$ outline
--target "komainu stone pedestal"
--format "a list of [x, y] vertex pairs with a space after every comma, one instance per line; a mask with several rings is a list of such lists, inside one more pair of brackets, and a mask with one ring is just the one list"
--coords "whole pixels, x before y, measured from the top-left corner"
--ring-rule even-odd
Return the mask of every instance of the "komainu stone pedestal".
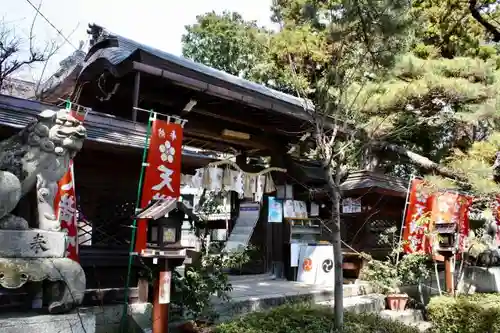
[[[0, 332], [5, 333], [96, 333], [96, 316], [92, 313], [67, 313], [69, 314], [55, 315], [35, 315], [27, 316], [24, 314], [6, 314], [0, 315]], [[100, 331], [103, 333], [108, 331]]]
[[[62, 198], [56, 210], [55, 200], [59, 187], [58, 181], [68, 172], [71, 162], [82, 147], [86, 136], [86, 130], [81, 121], [75, 118], [70, 110], [62, 109], [57, 112], [53, 110], [44, 110], [35, 119], [16, 134], [5, 140], [0, 141], [0, 287], [15, 291], [30, 282], [29, 286], [39, 284], [46, 288], [43, 293], [48, 300], [48, 309], [50, 313], [58, 313], [67, 312], [82, 302], [86, 284], [84, 272], [78, 263], [65, 257], [68, 244], [67, 235], [61, 231], [61, 222], [73, 220], [75, 208], [75, 198]], [[38, 217], [29, 221], [17, 214], [27, 206], [36, 207], [37, 214], [29, 214]], [[41, 300], [38, 294], [35, 298], [38, 308]], [[28, 206], [20, 205], [22, 198]], [[36, 192], [36, 199], [28, 195]], [[0, 332], [7, 332], [4, 328], [0, 326]], [[30, 226], [37, 226], [32, 230]]]
[[12, 290], [18, 289], [30, 282], [45, 282], [46, 289], [43, 294], [48, 295], [48, 307], [49, 313], [63, 313], [82, 303], [86, 286], [85, 274], [80, 264], [64, 256], [67, 242], [65, 232], [53, 232], [33, 229], [31, 230], [0, 230], [0, 287]]
[[0, 230], [0, 258], [61, 258], [65, 256], [66, 246], [67, 243], [66, 236], [63, 232], [56, 232], [34, 229], [30, 229], [28, 230]]

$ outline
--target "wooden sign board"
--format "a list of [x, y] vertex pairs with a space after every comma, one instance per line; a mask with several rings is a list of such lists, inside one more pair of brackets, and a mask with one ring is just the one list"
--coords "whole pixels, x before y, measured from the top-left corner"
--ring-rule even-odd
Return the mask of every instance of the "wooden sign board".
[[169, 304], [170, 302], [171, 279], [171, 272], [169, 271], [162, 271], [164, 272], [160, 272], [159, 287], [159, 304]]

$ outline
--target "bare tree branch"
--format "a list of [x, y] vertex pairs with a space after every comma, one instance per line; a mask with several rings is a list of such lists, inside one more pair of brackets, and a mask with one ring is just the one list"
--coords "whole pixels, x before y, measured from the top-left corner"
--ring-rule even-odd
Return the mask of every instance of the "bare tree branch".
[[471, 14], [477, 22], [481, 24], [488, 32], [492, 34], [494, 43], [495, 42], [499, 42], [500, 40], [500, 31], [493, 25], [489, 22], [481, 15], [480, 10], [483, 7], [480, 5], [478, 6], [477, 0], [469, 0], [469, 9], [471, 13]]
[[[44, 47], [38, 48], [36, 44], [35, 27], [36, 22], [39, 15], [42, 2], [35, 8], [35, 14], [31, 22], [30, 29], [27, 41], [20, 38], [12, 28], [9, 28], [9, 24], [5, 20], [0, 21], [0, 89], [6, 84], [6, 80], [16, 72], [27, 66], [33, 65], [37, 63], [41, 63], [46, 62], [60, 50], [65, 43], [59, 44], [54, 40], [47, 42]], [[27, 44], [27, 49], [22, 48], [24, 44]]]

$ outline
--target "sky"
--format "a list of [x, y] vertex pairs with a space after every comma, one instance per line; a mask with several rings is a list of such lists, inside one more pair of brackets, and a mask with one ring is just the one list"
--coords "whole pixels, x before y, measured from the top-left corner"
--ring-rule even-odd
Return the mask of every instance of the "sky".
[[[51, 59], [46, 68], [44, 76], [52, 73], [58, 69], [58, 65], [61, 60], [72, 53], [79, 45], [80, 40], [87, 42], [83, 50], [87, 50], [88, 38], [86, 31], [89, 23], [94, 23], [104, 27], [112, 32], [176, 55], [181, 55], [181, 37], [185, 31], [185, 26], [194, 23], [197, 15], [211, 11], [221, 12], [224, 10], [240, 12], [246, 20], [256, 20], [259, 25], [270, 26], [270, 10], [271, 0], [113, 0], [43, 0], [40, 11], [71, 43], [65, 43]], [[0, 16], [6, 26], [25, 41], [24, 45], [26, 49], [35, 10], [29, 3], [32, 2], [37, 8], [41, 0], [0, 0]], [[39, 48], [43, 48], [48, 42], [56, 40], [59, 44], [64, 42], [64, 38], [39, 15], [33, 28], [36, 44]], [[42, 72], [42, 65], [31, 68], [26, 68], [16, 76], [28, 80], [38, 80]]]

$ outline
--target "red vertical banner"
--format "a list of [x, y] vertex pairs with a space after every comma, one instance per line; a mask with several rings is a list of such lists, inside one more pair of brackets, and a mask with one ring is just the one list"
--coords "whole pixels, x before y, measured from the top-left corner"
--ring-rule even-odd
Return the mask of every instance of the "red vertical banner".
[[500, 244], [500, 195], [497, 195], [496, 198], [494, 206], [494, 215], [497, 227], [497, 233], [496, 238], [497, 244]]
[[[61, 225], [61, 230], [67, 234], [68, 242], [66, 253], [66, 257], [79, 262], [78, 247], [78, 216], [76, 198], [75, 181], [74, 174], [73, 161], [70, 161], [68, 170], [58, 182], [58, 190], [55, 196], [54, 203], [54, 210], [57, 218]], [[76, 111], [71, 109], [69, 110], [69, 114], [79, 121], [84, 122], [86, 114], [87, 114], [89, 109], [85, 108], [78, 108]]]
[[[182, 146], [183, 130], [181, 125], [156, 119], [153, 122], [148, 152], [146, 171], [142, 189], [141, 202], [140, 208], [144, 208], [154, 199], [178, 198], [180, 195], [180, 189]], [[137, 226], [135, 250], [139, 255], [147, 247], [147, 220], [139, 220]]]
[[410, 185], [409, 192], [410, 190], [409, 201], [406, 213], [403, 234], [403, 248], [405, 253], [414, 253], [425, 252], [427, 251], [426, 240], [426, 234], [429, 228], [427, 220], [425, 217], [429, 212], [428, 206], [429, 198], [431, 197], [429, 192], [423, 189], [424, 181], [420, 179], [413, 179]]
[[78, 249], [78, 232], [77, 215], [76, 196], [74, 180], [73, 163], [74, 162], [70, 161], [70, 166], [67, 172], [58, 182], [58, 191], [55, 197], [54, 204], [54, 208], [57, 218], [61, 225], [61, 231], [67, 232], [68, 242], [66, 253], [66, 257], [79, 262]]
[[468, 238], [470, 230], [469, 211], [472, 204], [473, 198], [469, 196], [460, 195], [459, 199], [460, 201], [460, 209], [458, 214], [459, 224], [459, 237], [458, 252], [462, 253], [467, 251], [470, 244], [468, 242]]
[[469, 221], [468, 214], [470, 206], [472, 202], [472, 198], [464, 195], [452, 192], [441, 192], [433, 195], [430, 205], [431, 211], [431, 220], [433, 224], [432, 229], [433, 229], [438, 225], [450, 226], [451, 225], [456, 225], [457, 245], [458, 252], [462, 252], [466, 249], [467, 245], [466, 243], [469, 231]]

